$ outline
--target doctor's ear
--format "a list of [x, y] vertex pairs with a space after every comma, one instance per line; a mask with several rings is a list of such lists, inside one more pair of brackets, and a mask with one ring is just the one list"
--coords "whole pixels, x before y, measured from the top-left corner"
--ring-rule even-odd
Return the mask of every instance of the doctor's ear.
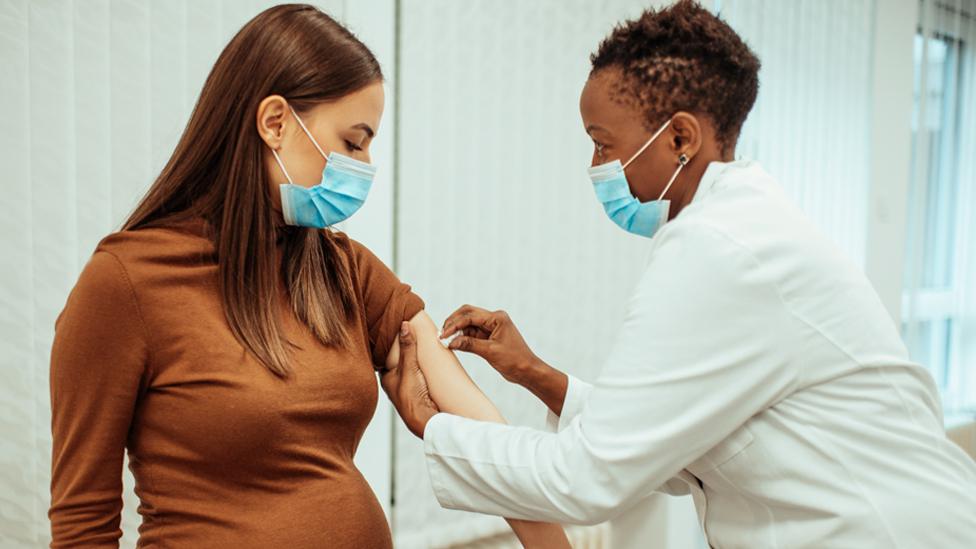
[[687, 112], [682, 111], [675, 114], [672, 118], [672, 122], [670, 127], [672, 135], [669, 145], [676, 157], [684, 154], [689, 158], [693, 158], [701, 148], [705, 137], [703, 133], [704, 129], [697, 117]]
[[258, 133], [264, 141], [271, 149], [276, 150], [280, 147], [284, 132], [288, 110], [288, 105], [286, 100], [280, 95], [272, 95], [262, 100], [258, 107], [256, 121]]

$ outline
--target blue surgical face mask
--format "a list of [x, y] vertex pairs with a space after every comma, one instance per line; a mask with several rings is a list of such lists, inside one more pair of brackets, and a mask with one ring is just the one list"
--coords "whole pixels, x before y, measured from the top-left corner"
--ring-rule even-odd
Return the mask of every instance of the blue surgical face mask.
[[280, 192], [284, 221], [290, 225], [317, 228], [325, 228], [345, 220], [355, 213], [364, 203], [372, 184], [376, 169], [374, 166], [335, 152], [326, 155], [293, 108], [292, 113], [305, 133], [318, 151], [327, 161], [321, 180], [318, 184], [308, 188], [294, 184], [276, 151], [272, 149], [275, 159], [289, 183], [280, 185]]
[[670, 201], [663, 198], [688, 160], [683, 153], [678, 160], [678, 167], [657, 200], [643, 203], [633, 196], [624, 170], [638, 157], [667, 129], [671, 122], [669, 119], [625, 164], [617, 160], [589, 168], [589, 174], [594, 186], [597, 196], [609, 218], [621, 228], [631, 233], [650, 238], [667, 222], [668, 218]]

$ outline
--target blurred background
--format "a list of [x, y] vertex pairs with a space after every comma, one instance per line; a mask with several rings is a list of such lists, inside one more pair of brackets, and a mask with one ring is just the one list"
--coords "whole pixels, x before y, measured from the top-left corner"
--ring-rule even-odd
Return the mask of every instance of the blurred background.
[[[313, 3], [346, 24], [377, 54], [387, 76], [387, 107], [372, 157], [380, 172], [366, 207], [342, 227], [370, 247], [425, 299], [436, 322], [464, 303], [508, 310], [539, 355], [585, 380], [594, 380], [624, 314], [625, 301], [645, 259], [646, 243], [607, 222], [586, 175], [592, 148], [578, 117], [578, 96], [589, 70], [588, 55], [617, 22], [664, 3], [656, 0], [324, 0]], [[930, 369], [941, 391], [948, 426], [963, 441], [976, 407], [976, 0], [702, 0], [743, 36], [763, 61], [760, 94], [736, 153], [759, 160], [806, 212], [870, 277], [917, 360]], [[251, 0], [0, 0], [0, 201], [0, 548], [42, 547], [49, 541], [50, 413], [47, 379], [54, 320], [98, 240], [117, 229], [169, 157], [216, 55], [243, 23], [274, 2]], [[502, 519], [439, 509], [428, 483], [421, 444], [402, 427], [383, 401], [356, 458], [390, 517], [397, 547], [513, 547]], [[664, 497], [650, 499], [606, 525], [571, 530], [576, 547], [646, 547], [693, 548], [702, 544], [690, 500]], [[528, 393], [507, 384], [480, 360], [463, 357], [465, 366], [512, 423], [542, 426], [545, 408]], [[123, 547], [134, 547], [139, 520], [128, 471]], [[620, 531], [644, 535], [641, 546]]]

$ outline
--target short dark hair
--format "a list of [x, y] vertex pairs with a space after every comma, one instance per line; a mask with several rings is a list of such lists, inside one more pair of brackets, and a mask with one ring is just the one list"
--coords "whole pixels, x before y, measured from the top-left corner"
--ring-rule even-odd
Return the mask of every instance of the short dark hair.
[[729, 25], [693, 0], [680, 0], [673, 5], [659, 10], [649, 9], [636, 19], [618, 25], [591, 56], [591, 76], [604, 69], [617, 67], [625, 76], [619, 87], [619, 99], [634, 105], [645, 112], [645, 125], [652, 131], [674, 113], [682, 110], [707, 116], [715, 126], [720, 147], [725, 150], [733, 146], [758, 94], [760, 60]]

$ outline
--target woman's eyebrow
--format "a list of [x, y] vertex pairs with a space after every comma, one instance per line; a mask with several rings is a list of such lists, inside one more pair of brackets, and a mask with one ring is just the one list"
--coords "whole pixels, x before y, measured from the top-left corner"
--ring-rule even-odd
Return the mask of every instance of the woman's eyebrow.
[[374, 130], [366, 123], [360, 123], [351, 127], [355, 129], [360, 129], [364, 131], [369, 138], [373, 138], [375, 134]]

